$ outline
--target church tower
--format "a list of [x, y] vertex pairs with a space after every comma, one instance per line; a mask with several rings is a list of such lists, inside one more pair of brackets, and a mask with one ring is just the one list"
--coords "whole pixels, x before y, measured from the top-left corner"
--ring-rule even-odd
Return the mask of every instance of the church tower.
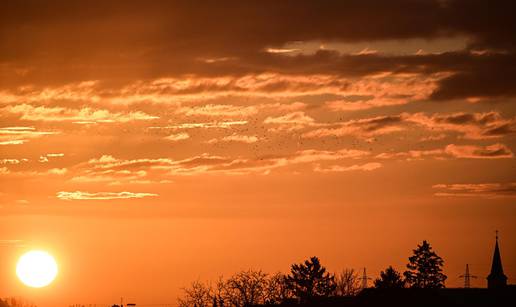
[[507, 286], [507, 277], [504, 275], [499, 248], [498, 241], [498, 230], [496, 233], [496, 240], [494, 253], [493, 255], [491, 271], [487, 278], [488, 284], [488, 289], [496, 289], [503, 288]]

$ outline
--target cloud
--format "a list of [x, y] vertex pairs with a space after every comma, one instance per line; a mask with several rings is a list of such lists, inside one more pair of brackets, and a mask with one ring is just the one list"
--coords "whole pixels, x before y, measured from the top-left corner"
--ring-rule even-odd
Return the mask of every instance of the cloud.
[[422, 142], [431, 141], [437, 141], [445, 139], [447, 137], [446, 134], [442, 133], [435, 135], [431, 135], [423, 137], [419, 140]]
[[129, 160], [124, 160], [118, 159], [110, 155], [103, 155], [97, 159], [92, 159], [88, 160], [87, 164], [92, 165], [96, 168], [101, 169], [105, 169], [115, 167], [137, 167], [153, 165], [166, 165], [173, 162], [173, 160], [167, 158], [163, 158], [153, 159], [145, 158]]
[[335, 112], [364, 110], [373, 108], [390, 106], [403, 105], [412, 102], [426, 100], [437, 87], [437, 82], [447, 76], [447, 73], [438, 73], [427, 75], [409, 73], [401, 74], [394, 74], [385, 72], [374, 76], [364, 77], [353, 81], [347, 86], [346, 90], [339, 93], [340, 99], [327, 101], [325, 105], [328, 109]]
[[[319, 95], [332, 95], [337, 98], [330, 104], [331, 110], [349, 110], [362, 109], [407, 103], [428, 98], [437, 86], [437, 82], [451, 74], [440, 72], [427, 74], [415, 73], [394, 73], [387, 70], [379, 73], [359, 78], [335, 75], [322, 72], [310, 75], [296, 75], [277, 73], [248, 74], [241, 76], [215, 76], [211, 77], [189, 76], [178, 78], [161, 78], [143, 81], [132, 81], [105, 89], [97, 83], [89, 83], [86, 96], [84, 86], [79, 86], [75, 83], [62, 86], [33, 88], [29, 91], [16, 88], [0, 91], [0, 97], [11, 105], [4, 108], [4, 112], [19, 113], [30, 113], [23, 115], [28, 119], [46, 117], [84, 117], [79, 121], [87, 122], [89, 117], [96, 115], [108, 118], [115, 116], [123, 118], [130, 116], [126, 114], [101, 114], [112, 111], [101, 109], [68, 109], [61, 107], [48, 107], [49, 104], [61, 101], [76, 103], [73, 97], [77, 96], [92, 105], [108, 104], [112, 107], [134, 104], [160, 104], [177, 105], [176, 113], [187, 116], [211, 116], [248, 117], [256, 114], [260, 111], [276, 106], [278, 111], [294, 111], [302, 109], [304, 103], [296, 102], [292, 104], [280, 103], [263, 103], [255, 105], [240, 105], [212, 103], [201, 105], [199, 101], [227, 99], [231, 97], [246, 98], [268, 98], [283, 99]], [[69, 94], [64, 96], [60, 93], [62, 87], [68, 87]], [[142, 118], [153, 116], [145, 114], [133, 114]], [[195, 105], [184, 105], [189, 102]], [[32, 106], [37, 103], [42, 106]]]
[[45, 155], [48, 157], [63, 157], [64, 155], [64, 153], [49, 153]]
[[[275, 1], [248, 3], [230, 0], [227, 4], [232, 10], [225, 9], [216, 1], [209, 1], [201, 7], [185, 2], [147, 4], [111, 2], [92, 8], [82, 4], [70, 5], [32, 3], [24, 4], [14, 3], [5, 7], [0, 16], [4, 39], [0, 44], [0, 50], [4, 50], [1, 60], [13, 66], [11, 75], [4, 73], [1, 83], [26, 81], [51, 82], [55, 79], [74, 79], [85, 80], [95, 74], [101, 79], [107, 78], [137, 80], [167, 75], [181, 76], [187, 74], [207, 75], [220, 74], [243, 74], [256, 71], [297, 70], [305, 73], [327, 71], [392, 71], [398, 69], [427, 69], [438, 61], [435, 56], [425, 56], [426, 63], [419, 63], [414, 59], [376, 60], [381, 54], [363, 54], [353, 56], [354, 62], [348, 65], [349, 59], [317, 54], [308, 60], [291, 55], [286, 45], [291, 42], [331, 42], [352, 43], [374, 41], [420, 39], [427, 40], [468, 37], [466, 48], [504, 50], [515, 50], [513, 34], [516, 27], [511, 14], [514, 9], [513, 1], [498, 1], [495, 7], [484, 1], [453, 0], [445, 1], [425, 1], [395, 0], [385, 3], [369, 0], [316, 3], [309, 1]], [[202, 31], [190, 22], [202, 19]], [[457, 62], [449, 62], [448, 71], [458, 67]], [[233, 33], [229, 38], [217, 34], [220, 33]], [[88, 20], [88, 27], [84, 27], [80, 20]], [[117, 20], [109, 27], [105, 26], [110, 20]], [[299, 20], [310, 20], [304, 24]], [[48, 40], [55, 42], [49, 46]], [[355, 30], [360, 24], [360, 31]]]
[[368, 138], [380, 135], [388, 134], [405, 130], [403, 123], [404, 119], [402, 115], [395, 115], [391, 116], [381, 116], [370, 118], [354, 120], [334, 124], [335, 128], [321, 128], [304, 133], [302, 137], [309, 138], [318, 138], [332, 136], [341, 136], [350, 135], [363, 138]]
[[104, 200], [125, 199], [129, 199], [136, 198], [138, 199], [146, 197], [151, 197], [158, 196], [158, 194], [148, 193], [119, 192], [98, 192], [94, 193], [78, 191], [70, 192], [61, 191], [56, 194], [56, 197], [62, 200]]
[[442, 197], [471, 197], [494, 198], [516, 198], [516, 182], [511, 182], [507, 183], [500, 183], [460, 184], [437, 184], [432, 187], [441, 191], [434, 194], [434, 195]]
[[378, 159], [397, 159], [409, 161], [416, 160], [422, 160], [427, 157], [435, 158], [438, 159], [442, 159], [446, 158], [446, 153], [444, 149], [438, 148], [440, 149], [422, 150], [411, 150], [404, 152], [389, 152], [381, 153], [375, 156]]
[[353, 96], [348, 99], [350, 100], [345, 99], [335, 100], [326, 102], [326, 106], [329, 110], [337, 112], [338, 111], [351, 111], [364, 110], [376, 107], [389, 106], [400, 105], [406, 103], [407, 99], [401, 98], [382, 98], [378, 99], [373, 97], [364, 96], [363, 98], [353, 97]]
[[315, 120], [311, 117], [307, 115], [302, 111], [297, 111], [280, 116], [276, 117], [268, 117], [262, 122], [265, 124], [269, 124], [277, 126], [269, 130], [271, 131], [290, 131], [299, 130], [304, 128], [308, 126], [311, 126], [315, 124]]
[[166, 158], [160, 158], [154, 159], [144, 158], [129, 160], [118, 159], [110, 155], [104, 155], [97, 159], [91, 159], [85, 163], [79, 165], [78, 169], [71, 181], [84, 183], [91, 182], [104, 182], [110, 185], [131, 184], [142, 184], [165, 183], [169, 183], [169, 176], [170, 169], [180, 162]]
[[47, 157], [45, 156], [40, 156], [38, 160], [40, 163], [45, 163], [49, 161]]
[[175, 111], [176, 113], [183, 114], [187, 116], [204, 116], [215, 117], [219, 116], [228, 117], [247, 117], [258, 113], [258, 108], [254, 106], [244, 106], [224, 105], [220, 105], [208, 104], [208, 105], [188, 107], [188, 106], [181, 107]]
[[455, 158], [462, 159], [502, 159], [513, 158], [514, 156], [513, 152], [504, 144], [497, 143], [495, 144], [485, 146], [473, 145], [460, 145], [450, 144], [442, 148], [423, 150], [412, 150], [404, 152], [387, 152], [376, 155], [375, 158], [380, 159], [397, 159], [410, 161], [415, 160], [422, 160], [426, 158], [445, 159]]
[[69, 171], [65, 168], [53, 168], [49, 170], [48, 169], [48, 174], [63, 175], [67, 173]]
[[513, 158], [514, 154], [506, 145], [497, 143], [497, 144], [490, 145], [485, 147], [472, 145], [457, 145], [453, 144], [447, 145], [445, 149], [445, 153], [451, 156], [458, 158], [483, 159], [496, 159]]
[[6, 175], [18, 177], [23, 177], [27, 178], [34, 177], [43, 177], [53, 175], [61, 176], [67, 174], [69, 169], [65, 168], [53, 168], [45, 170], [38, 171], [32, 170], [12, 171], [6, 168], [7, 167], [3, 167], [1, 168], [0, 169], [0, 174], [2, 175]]
[[173, 176], [188, 176], [208, 174], [238, 175], [255, 174], [265, 174], [275, 169], [296, 165], [333, 161], [354, 160], [368, 157], [370, 153], [366, 151], [351, 149], [344, 149], [333, 151], [307, 149], [283, 155], [249, 158], [239, 156], [233, 157], [213, 155], [206, 153], [181, 159], [161, 158], [143, 158], [128, 160], [121, 159], [108, 155], [104, 155], [97, 159], [92, 159], [78, 166], [79, 171], [72, 180], [78, 182], [106, 182], [129, 183], [146, 183], [150, 182], [159, 183]]
[[142, 170], [138, 171], [122, 170], [106, 170], [102, 171], [96, 170], [85, 170], [75, 175], [71, 180], [74, 182], [82, 183], [99, 182], [104, 182], [110, 185], [119, 185], [123, 183], [128, 184], [138, 184], [161, 183], [146, 179], [148, 172]]
[[166, 165], [171, 161], [167, 159], [148, 159], [126, 160], [119, 160], [110, 155], [104, 155], [97, 159], [90, 159], [89, 161], [78, 166], [79, 169], [71, 180], [75, 182], [87, 183], [90, 182], [104, 182], [110, 185], [118, 185], [122, 183], [132, 184], [151, 183], [157, 183], [149, 179], [149, 167], [160, 165]]
[[93, 166], [93, 169], [88, 169], [86, 172], [95, 179], [95, 176], [106, 174], [118, 174], [130, 176], [141, 171], [142, 178], [152, 178], [155, 176], [161, 179], [165, 177], [203, 174], [212, 173], [223, 173], [230, 174], [240, 172], [251, 172], [265, 166], [273, 166], [276, 162], [271, 160], [259, 161], [252, 161], [248, 159], [240, 158], [235, 158], [213, 155], [204, 152], [203, 154], [197, 155], [179, 160], [164, 158], [151, 159], [145, 158], [129, 160], [123, 160], [115, 158], [111, 156], [103, 156], [99, 159], [91, 159], [87, 164]]
[[213, 122], [191, 123], [184, 123], [176, 125], [168, 126], [159, 126], [149, 127], [149, 129], [175, 129], [173, 130], [180, 129], [213, 129], [211, 128], [220, 129], [228, 129], [234, 126], [240, 126], [248, 124], [248, 121], [215, 121]]
[[20, 159], [4, 158], [5, 159], [0, 159], [0, 164], [19, 164], [23, 162], [27, 162], [29, 160], [27, 159]]
[[493, 98], [507, 98], [516, 96], [516, 70], [515, 66], [516, 62], [516, 54], [514, 48], [512, 52], [492, 53], [487, 52], [472, 58], [471, 64], [452, 75], [439, 81], [438, 85], [430, 96], [431, 99], [440, 101], [444, 100], [461, 99], [472, 99], [479, 100]]
[[343, 149], [335, 151], [309, 149], [305, 150], [298, 151], [287, 160], [291, 163], [303, 163], [323, 161], [332, 161], [344, 159], [358, 159], [363, 158], [371, 154], [367, 151], [351, 149]]
[[466, 113], [462, 112], [447, 114], [443, 114], [437, 113], [432, 115], [428, 115], [424, 113], [403, 113], [396, 115], [386, 115], [369, 118], [355, 119], [343, 122], [331, 123], [326, 124], [320, 123], [313, 123], [310, 125], [320, 128], [304, 133], [302, 137], [309, 138], [318, 138], [332, 136], [342, 136], [349, 135], [361, 138], [368, 138], [381, 135], [390, 134], [396, 132], [405, 131], [414, 126], [433, 132], [440, 131], [452, 132], [460, 134], [467, 139], [482, 139], [497, 138], [512, 134], [516, 132], [516, 118], [507, 119], [503, 118], [499, 112], [492, 111], [481, 113]]
[[516, 132], [516, 118], [504, 119], [499, 112], [492, 111], [481, 113], [469, 113], [461, 112], [449, 114], [434, 114], [430, 116], [423, 113], [405, 114], [406, 121], [411, 122], [433, 131], [449, 131], [463, 134], [465, 138], [472, 139], [483, 139], [500, 137], [512, 134]]
[[214, 138], [207, 141], [207, 143], [212, 144], [214, 144], [222, 142], [239, 142], [243, 143], [250, 144], [257, 142], [259, 140], [257, 136], [237, 135], [239, 134], [234, 133], [234, 134], [220, 138]]
[[302, 110], [306, 108], [307, 108], [307, 104], [302, 102], [294, 102], [292, 103], [268, 103], [259, 105], [258, 107], [263, 110], [272, 110], [282, 112], [293, 112]]
[[20, 145], [28, 142], [28, 139], [37, 138], [48, 135], [58, 134], [60, 132], [48, 131], [39, 131], [33, 127], [27, 127], [21, 126], [19, 127], [15, 126], [13, 127], [6, 127], [0, 128], [0, 145]]
[[349, 166], [333, 165], [329, 167], [325, 168], [320, 167], [320, 165], [316, 165], [316, 166], [313, 171], [326, 173], [329, 172], [338, 172], [359, 171], [370, 171], [375, 170], [382, 167], [382, 164], [377, 162], [369, 162], [371, 163], [367, 163], [360, 165], [357, 164]]
[[13, 104], [23, 102], [28, 103], [54, 101], [71, 101], [75, 102], [84, 101], [98, 102], [101, 98], [96, 93], [99, 81], [81, 81], [64, 85], [54, 86], [39, 87], [32, 85], [27, 85], [17, 88], [17, 90], [13, 92], [9, 91], [0, 91], [0, 96], [2, 99], [2, 103]]
[[107, 110], [98, 109], [93, 109], [89, 107], [85, 107], [81, 109], [71, 109], [60, 107], [56, 107], [34, 106], [26, 104], [19, 105], [9, 106], [3, 108], [2, 111], [4, 111], [16, 114], [21, 114], [20, 119], [34, 121], [70, 121], [80, 123], [97, 123], [121, 122], [123, 123], [138, 120], [147, 120], [158, 119], [159, 117], [149, 115], [140, 111], [136, 111], [127, 113], [112, 112]]
[[[396, 0], [385, 3], [370, 1], [315, 4], [310, 1], [272, 1], [260, 4], [231, 2], [227, 5], [233, 10], [224, 10], [214, 1], [195, 8], [192, 4], [174, 3], [148, 5], [109, 3], [98, 7], [85, 9], [80, 5], [58, 6], [54, 4], [43, 6], [37, 3], [11, 4], [0, 13], [0, 26], [3, 30], [0, 45], [0, 84], [9, 89], [0, 90], [0, 100], [6, 103], [26, 103], [62, 101], [122, 104], [141, 103], [176, 103], [233, 95], [269, 97], [292, 97], [298, 95], [330, 94], [342, 96], [330, 98], [328, 106], [333, 111], [362, 110], [375, 107], [399, 105], [428, 98], [432, 100], [512, 98], [516, 96], [516, 44], [513, 39], [516, 23], [511, 13], [515, 7], [513, 1], [498, 1], [495, 8], [484, 1], [453, 0], [443, 1], [422, 1]], [[404, 45], [415, 40], [437, 46], [438, 52], [391, 54], [373, 46], [388, 41], [394, 41]], [[355, 84], [363, 84], [362, 89], [368, 89], [369, 77], [386, 73], [391, 75], [366, 92], [354, 90]], [[362, 52], [349, 52], [343, 45], [364, 45]], [[370, 99], [349, 102], [346, 96], [374, 96]], [[190, 24], [190, 20], [203, 20], [202, 31]], [[188, 114], [204, 113], [201, 108], [183, 109]], [[331, 47], [310, 52], [310, 45]], [[127, 84], [121, 88], [112, 88], [110, 84]], [[78, 20], [88, 20], [88, 27], [84, 27]], [[218, 33], [232, 33], [231, 37], [221, 37]], [[263, 12], [277, 12], [264, 18]], [[109, 27], [105, 26], [110, 20], [117, 20]], [[299, 20], [311, 20], [306, 24], [299, 24]], [[259, 28], [259, 34], [249, 36]], [[406, 80], [399, 84], [398, 77]]]
[[185, 140], [190, 138], [190, 136], [188, 133], [182, 132], [181, 133], [171, 134], [165, 137], [164, 139], [171, 141], [178, 141]]
[[269, 53], [290, 53], [298, 51], [300, 51], [300, 49], [295, 49], [277, 48], [267, 48], [265, 51]]
[[314, 123], [314, 119], [308, 116], [304, 114], [304, 112], [300, 111], [298, 112], [288, 113], [288, 114], [278, 117], [269, 117], [264, 120], [264, 123], [269, 124], [284, 124], [305, 125], [309, 125], [313, 123]]
[[[348, 79], [323, 73], [310, 76], [264, 72], [260, 73], [250, 73], [239, 76], [230, 76], [223, 74], [219, 76], [192, 76], [177, 78], [159, 78], [154, 80], [133, 82], [129, 82], [121, 88], [113, 90], [113, 94], [105, 99], [113, 104], [131, 104], [143, 102], [175, 104], [182, 103], [195, 103], [200, 100], [219, 99], [231, 97], [260, 98], [288, 98], [329, 93], [336, 94], [345, 94], [351, 91], [359, 91], [361, 88], [350, 88], [351, 83]], [[180, 114], [209, 116], [211, 112], [215, 116], [249, 116], [257, 113], [260, 106], [242, 106], [226, 104], [206, 104], [208, 105], [182, 106], [176, 111]], [[362, 86], [361, 90], [365, 90], [367, 86]], [[364, 84], [366, 80], [359, 83]]]
[[56, 132], [47, 132], [37, 131], [36, 128], [32, 127], [2, 127], [4, 128], [0, 128], [0, 134], [9, 135], [31, 135], [38, 136], [43, 135], [56, 134]]
[[[496, 5], [483, 1], [460, 0], [324, 1], [293, 0], [254, 2], [230, 1], [224, 6], [209, 0], [199, 6], [187, 1], [143, 3], [113, 0], [91, 5], [80, 3], [8, 2], [0, 11], [0, 120], [6, 128], [0, 128], [0, 144], [3, 152], [0, 171], [7, 184], [24, 184], [34, 176], [36, 182], [48, 185], [107, 186], [146, 185], [165, 184], [184, 176], [224, 176], [303, 172], [341, 172], [374, 170], [394, 160], [447, 160], [450, 165], [464, 159], [484, 170], [492, 166], [496, 173], [513, 158], [514, 135], [516, 128], [513, 103], [516, 96], [516, 27], [514, 1], [497, 1]], [[16, 194], [19, 188], [7, 191], [12, 200], [25, 198]], [[16, 157], [30, 157], [30, 163], [18, 163]], [[66, 152], [66, 158], [58, 159], [58, 151]], [[343, 149], [339, 146], [352, 146], [360, 150]], [[435, 161], [427, 161], [426, 165], [441, 164]], [[112, 122], [116, 124], [77, 125]]]
[[9, 140], [5, 141], [0, 141], [0, 145], [21, 145], [27, 142], [29, 140]]
[[38, 160], [39, 162], [44, 163], [49, 162], [49, 158], [53, 159], [54, 158], [62, 157], [65, 155], [62, 153], [48, 153], [50, 154], [42, 155], [40, 156]]

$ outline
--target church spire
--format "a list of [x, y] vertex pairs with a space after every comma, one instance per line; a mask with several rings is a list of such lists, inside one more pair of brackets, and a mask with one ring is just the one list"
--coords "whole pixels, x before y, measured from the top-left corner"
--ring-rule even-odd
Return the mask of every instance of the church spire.
[[496, 231], [496, 239], [495, 248], [492, 261], [491, 272], [487, 278], [488, 282], [488, 288], [492, 289], [505, 287], [507, 284], [507, 277], [504, 275], [500, 252], [499, 250], [498, 237], [498, 231]]

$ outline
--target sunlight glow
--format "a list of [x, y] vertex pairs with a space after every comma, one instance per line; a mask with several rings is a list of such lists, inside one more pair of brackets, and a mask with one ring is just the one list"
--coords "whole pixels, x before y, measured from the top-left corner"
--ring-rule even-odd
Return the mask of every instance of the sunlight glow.
[[47, 252], [38, 250], [34, 250], [28, 252], [21, 256], [17, 264], [16, 273], [19, 279], [27, 286], [37, 288], [44, 287], [50, 284], [55, 278], [57, 276], [58, 270], [57, 264], [54, 258]]

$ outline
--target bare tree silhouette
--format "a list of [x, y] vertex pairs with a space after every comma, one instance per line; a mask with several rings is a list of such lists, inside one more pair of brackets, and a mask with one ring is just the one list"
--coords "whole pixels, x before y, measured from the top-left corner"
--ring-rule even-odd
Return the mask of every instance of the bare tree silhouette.
[[354, 296], [358, 294], [361, 289], [360, 282], [360, 278], [357, 272], [353, 269], [345, 269], [335, 275], [335, 283], [336, 287], [335, 294], [338, 296]]
[[285, 275], [279, 272], [269, 276], [267, 286], [265, 293], [265, 304], [279, 304], [293, 298], [292, 290], [289, 288], [285, 278]]
[[250, 270], [238, 272], [227, 279], [220, 277], [213, 287], [210, 283], [205, 283], [198, 281], [193, 282], [189, 287], [183, 288], [183, 295], [177, 299], [179, 307], [206, 307], [210, 306], [217, 307], [242, 307], [263, 304], [278, 304], [291, 297], [291, 293], [286, 284], [284, 274], [278, 273], [270, 276], [262, 271]]
[[223, 292], [224, 301], [236, 307], [241, 307], [254, 305], [263, 303], [265, 299], [265, 293], [267, 286], [267, 274], [261, 271], [248, 270], [246, 271], [242, 271], [229, 278], [224, 284], [222, 294]]
[[189, 288], [182, 288], [184, 293], [182, 297], [178, 298], [178, 307], [190, 307], [194, 306], [199, 307], [207, 307], [211, 305], [213, 301], [213, 290], [210, 284], [197, 281], [193, 281]]

